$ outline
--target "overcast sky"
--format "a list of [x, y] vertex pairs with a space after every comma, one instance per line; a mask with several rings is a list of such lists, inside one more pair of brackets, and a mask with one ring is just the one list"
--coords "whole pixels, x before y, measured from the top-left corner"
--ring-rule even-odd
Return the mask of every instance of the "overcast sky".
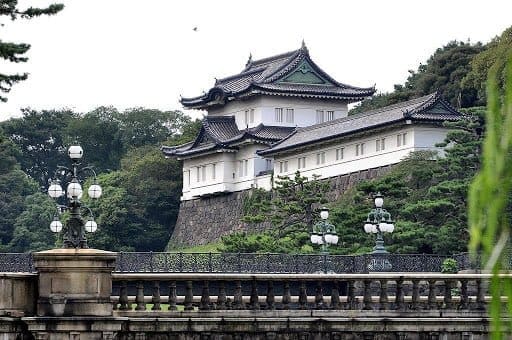
[[[267, 1], [127, 0], [64, 0], [65, 9], [55, 16], [30, 20], [4, 21], [1, 40], [30, 43], [29, 62], [12, 66], [3, 59], [0, 72], [30, 72], [30, 79], [14, 86], [6, 103], [0, 103], [0, 120], [19, 114], [20, 107], [46, 109], [68, 107], [80, 112], [86, 112], [100, 105], [112, 105], [120, 109], [138, 106], [167, 110], [180, 109], [179, 96], [196, 96], [213, 86], [214, 77], [220, 78], [239, 72], [244, 66], [250, 53], [257, 59], [299, 48], [303, 38], [315, 62], [338, 81], [364, 87], [375, 85], [379, 91], [391, 91], [394, 84], [404, 82], [410, 69], [416, 70], [436, 49], [455, 39], [487, 42], [512, 24], [512, 2], [508, 0], [424, 1], [375, 0], [339, 1]], [[44, 1], [20, 1], [21, 4], [41, 5]]]

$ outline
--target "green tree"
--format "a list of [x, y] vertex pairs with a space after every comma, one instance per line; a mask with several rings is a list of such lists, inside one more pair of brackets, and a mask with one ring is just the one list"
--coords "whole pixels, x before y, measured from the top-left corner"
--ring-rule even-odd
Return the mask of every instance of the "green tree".
[[34, 193], [37, 191], [37, 184], [32, 180], [21, 170], [17, 161], [20, 151], [0, 130], [0, 224], [0, 251], [8, 251], [10, 250], [8, 245], [12, 238], [16, 219], [25, 209], [25, 197]]
[[[17, 0], [0, 0], [0, 17], [6, 17], [12, 20], [20, 19], [31, 19], [38, 16], [45, 15], [54, 15], [60, 11], [65, 7], [61, 4], [53, 4], [45, 8], [36, 8], [32, 7], [25, 9], [19, 9]], [[25, 56], [26, 52], [30, 49], [30, 45], [25, 43], [17, 43], [0, 40], [0, 58], [14, 63], [27, 62], [29, 58]], [[9, 92], [14, 84], [27, 79], [29, 73], [15, 74], [8, 74], [0, 73], [0, 92], [5, 93]], [[7, 101], [7, 97], [3, 95], [0, 95], [0, 101], [5, 102]]]
[[126, 152], [123, 143], [121, 133], [121, 125], [119, 119], [120, 114], [117, 109], [110, 107], [99, 107], [94, 110], [69, 121], [66, 132], [68, 143], [76, 140], [82, 147], [86, 151], [83, 158], [82, 163], [94, 166], [95, 171], [100, 172], [119, 169], [121, 159]]
[[98, 232], [90, 236], [91, 245], [102, 249], [132, 251], [162, 251], [166, 245], [178, 214], [181, 194], [181, 166], [178, 161], [165, 159], [156, 146], [145, 146], [130, 151], [122, 160], [121, 170], [98, 176], [98, 180], [104, 191], [102, 197], [96, 202], [85, 200], [96, 214], [99, 226]]
[[[500, 86], [500, 63], [495, 63], [490, 70], [487, 91], [488, 104], [486, 115], [486, 135], [483, 143], [482, 166], [479, 172], [472, 182], [469, 194], [469, 222], [471, 229], [471, 237], [470, 248], [475, 254], [478, 250], [482, 250], [486, 270], [492, 270], [493, 276], [490, 287], [492, 298], [490, 312], [492, 319], [492, 339], [503, 339], [501, 322], [502, 312], [502, 295], [508, 296], [507, 310], [509, 317], [512, 312], [512, 282], [511, 278], [501, 279], [497, 276], [505, 265], [509, 263], [510, 257], [510, 232], [512, 213], [512, 175], [511, 171], [512, 165], [512, 56], [508, 55], [505, 61], [505, 87]], [[510, 320], [506, 326], [508, 331], [512, 329]]]
[[480, 53], [473, 58], [470, 64], [471, 68], [467, 75], [464, 78], [462, 82], [463, 89], [465, 92], [469, 92], [473, 91], [478, 101], [474, 104], [481, 105], [485, 105], [486, 101], [486, 89], [487, 79], [489, 71], [492, 67], [496, 67], [498, 89], [504, 89], [505, 77], [505, 67], [507, 58], [512, 52], [512, 27], [509, 27], [499, 36], [495, 38], [485, 46], [485, 50]]
[[394, 85], [394, 92], [379, 94], [373, 97], [363, 101], [360, 105], [351, 110], [350, 114], [361, 112], [378, 108], [425, 95], [439, 91], [444, 98], [456, 107], [471, 107], [480, 101], [475, 93], [470, 86], [463, 87], [462, 82], [471, 69], [471, 62], [476, 55], [484, 50], [484, 48], [481, 43], [473, 44], [453, 41], [440, 48], [438, 48], [425, 64], [420, 64], [416, 71], [409, 70], [409, 75], [406, 81], [403, 85]]
[[68, 164], [69, 160], [67, 156], [66, 149], [68, 144], [67, 127], [70, 121], [77, 118], [77, 114], [68, 110], [49, 110], [37, 111], [29, 109], [22, 109], [23, 117], [1, 122], [0, 126], [11, 141], [15, 143], [21, 151], [21, 153], [18, 158], [22, 170], [39, 183], [40, 187], [47, 187], [49, 179], [53, 176], [58, 165], [63, 165]]
[[8, 247], [9, 251], [16, 252], [20, 252], [37, 251], [50, 249], [55, 247], [56, 240], [56, 236], [50, 231], [49, 226], [56, 211], [55, 203], [46, 195], [42, 193], [36, 193], [25, 198], [25, 209], [16, 219], [14, 226], [13, 236]]
[[156, 109], [138, 108], [132, 108], [124, 111], [119, 117], [122, 138], [125, 149], [140, 147], [146, 145], [157, 145], [176, 135], [180, 135], [183, 130], [192, 119], [180, 111], [161, 111]]
[[[279, 176], [275, 181], [275, 186], [271, 195], [260, 190], [254, 191], [251, 198], [244, 203], [244, 216], [241, 220], [249, 224], [266, 222], [271, 224], [271, 228], [266, 232], [249, 235], [238, 233], [228, 235], [222, 238], [223, 244], [222, 250], [228, 252], [246, 251], [268, 252], [268, 251], [289, 253], [294, 252], [312, 252], [312, 248], [309, 242], [309, 229], [318, 219], [320, 205], [327, 202], [325, 195], [328, 186], [327, 182], [318, 180], [317, 175], [311, 180], [301, 175], [298, 170], [293, 178]], [[239, 242], [242, 238], [245, 242]]]

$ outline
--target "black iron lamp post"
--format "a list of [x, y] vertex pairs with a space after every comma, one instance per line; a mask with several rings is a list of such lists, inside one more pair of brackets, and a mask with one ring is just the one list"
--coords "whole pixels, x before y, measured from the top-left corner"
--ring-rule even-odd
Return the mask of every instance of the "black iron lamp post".
[[[50, 225], [51, 232], [62, 232], [63, 226], [58, 217], [62, 211], [67, 210], [70, 212], [70, 217], [67, 222], [66, 225], [63, 243], [64, 248], [88, 248], [85, 232], [95, 232], [98, 226], [95, 221], [91, 209], [82, 204], [81, 200], [83, 192], [80, 183], [80, 179], [79, 175], [87, 171], [91, 172], [94, 177], [94, 182], [88, 189], [88, 196], [93, 199], [99, 198], [102, 193], [102, 189], [96, 182], [96, 174], [91, 167], [87, 167], [79, 168], [79, 162], [83, 155], [83, 149], [78, 145], [71, 145], [68, 150], [68, 154], [72, 162], [71, 168], [62, 166], [58, 166], [56, 173], [48, 189], [48, 193], [50, 197], [57, 199], [64, 195], [64, 191], [61, 186], [61, 182], [58, 177], [62, 178], [64, 182], [68, 183], [66, 189], [66, 204], [57, 206], [58, 211]], [[88, 217], [86, 222], [82, 217], [82, 210], [88, 211]]]
[[390, 214], [383, 208], [383, 196], [379, 191], [375, 196], [374, 200], [375, 208], [371, 210], [364, 225], [364, 232], [369, 233], [377, 234], [376, 240], [376, 244], [373, 250], [372, 254], [388, 254], [384, 246], [383, 233], [392, 233], [394, 230], [394, 225]]
[[339, 239], [338, 235], [336, 233], [335, 226], [327, 221], [329, 216], [329, 208], [323, 207], [320, 212], [321, 220], [313, 226], [313, 231], [310, 238], [312, 243], [321, 245], [322, 254], [328, 254], [328, 246], [337, 244]]

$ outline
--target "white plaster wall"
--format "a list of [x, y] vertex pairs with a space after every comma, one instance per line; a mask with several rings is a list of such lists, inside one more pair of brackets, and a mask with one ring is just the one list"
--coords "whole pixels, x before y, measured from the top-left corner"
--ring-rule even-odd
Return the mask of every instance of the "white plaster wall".
[[[290, 97], [278, 97], [267, 96], [241, 101], [230, 102], [221, 108], [211, 109], [207, 114], [213, 116], [234, 116], [237, 125], [239, 129], [245, 129], [248, 125], [249, 129], [262, 123], [266, 125], [277, 126], [307, 126], [316, 124], [316, 110], [334, 111], [334, 119], [342, 118], [347, 116], [348, 108], [347, 103], [343, 101], [333, 100], [328, 100], [306, 99]], [[286, 123], [286, 108], [294, 108], [294, 123]], [[254, 109], [254, 122], [246, 124], [245, 119], [245, 110]], [[275, 108], [283, 108], [283, 122], [275, 122]]]
[[[442, 151], [434, 145], [442, 141], [445, 137], [448, 130], [443, 128], [435, 128], [406, 126], [402, 128], [376, 134], [370, 137], [366, 136], [361, 138], [341, 141], [330, 145], [311, 149], [291, 155], [283, 156], [276, 156], [274, 163], [274, 174], [284, 176], [289, 176], [294, 174], [297, 170], [303, 175], [311, 178], [313, 174], [318, 175], [322, 178], [331, 177], [367, 169], [382, 166], [398, 163], [412, 151], [424, 150], [428, 149]], [[406, 133], [406, 144], [397, 146], [397, 134]], [[376, 151], [376, 140], [385, 138], [385, 150]], [[325, 152], [325, 164], [317, 164], [316, 155], [321, 152]], [[356, 156], [356, 144], [364, 143], [364, 154]], [[298, 159], [298, 157], [306, 157], [306, 168], [298, 169]], [[336, 161], [336, 149], [344, 148], [344, 158]], [[280, 174], [280, 162], [288, 161], [288, 171]]]
[[[313, 148], [282, 157], [278, 155], [274, 161], [274, 175], [289, 176], [300, 170], [301, 174], [311, 178], [314, 174], [324, 178], [331, 177], [376, 167], [398, 163], [412, 151], [432, 149], [442, 151], [434, 145], [444, 140], [448, 129], [436, 127], [406, 125], [401, 128], [394, 129], [355, 139], [345, 139], [331, 145]], [[238, 191], [256, 187], [271, 190], [270, 175], [256, 176], [260, 171], [265, 170], [266, 160], [256, 155], [256, 151], [266, 147], [262, 145], [248, 144], [235, 153], [222, 153], [184, 160], [184, 183], [182, 200], [187, 200], [203, 195], [217, 192]], [[196, 167], [206, 165], [206, 181], [196, 182]], [[247, 160], [247, 175], [240, 176], [239, 165], [239, 160]], [[316, 164], [316, 154], [325, 151], [325, 164]], [[279, 164], [283, 161], [288, 161], [288, 172], [279, 173]], [[365, 143], [364, 154], [356, 156], [356, 144]], [[381, 140], [385, 139], [385, 150], [376, 151], [376, 140]], [[406, 143], [399, 146], [397, 144], [397, 135], [406, 133]], [[298, 169], [298, 157], [306, 157], [306, 168]], [[336, 151], [339, 147], [344, 149], [344, 158], [336, 161]], [[216, 178], [212, 179], [211, 166], [214, 162], [216, 165]], [[191, 176], [190, 187], [187, 179], [189, 168]]]

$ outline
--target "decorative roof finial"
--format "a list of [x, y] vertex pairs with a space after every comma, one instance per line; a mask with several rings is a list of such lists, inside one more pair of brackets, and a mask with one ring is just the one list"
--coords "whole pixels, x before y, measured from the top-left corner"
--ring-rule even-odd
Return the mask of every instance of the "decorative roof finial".
[[303, 38], [301, 46], [301, 50], [302, 50], [307, 53], [308, 53], [308, 48], [307, 48], [304, 40]]
[[246, 67], [250, 66], [252, 63], [252, 53], [250, 53], [249, 57], [246, 64]]

